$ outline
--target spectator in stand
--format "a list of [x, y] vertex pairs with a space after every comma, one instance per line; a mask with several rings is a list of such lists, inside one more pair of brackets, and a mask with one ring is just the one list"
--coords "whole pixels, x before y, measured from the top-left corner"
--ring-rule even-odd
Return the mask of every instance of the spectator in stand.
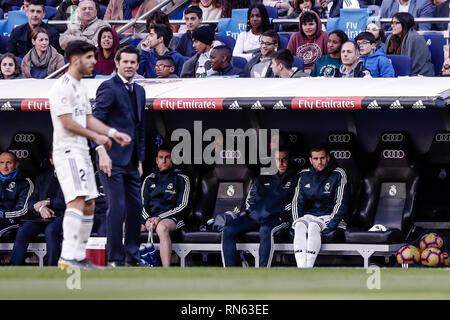
[[446, 58], [444, 61], [442, 68], [442, 72], [441, 76], [450, 76], [450, 58]]
[[251, 1], [249, 0], [225, 0], [227, 1], [222, 1], [222, 7], [223, 5], [222, 12], [222, 18], [230, 18], [232, 14], [232, 9], [247, 8], [250, 6]]
[[27, 203], [34, 188], [32, 181], [23, 174], [18, 167], [19, 167], [19, 163], [15, 155], [9, 152], [4, 152], [0, 154], [0, 237], [9, 230], [18, 228], [20, 219], [27, 213], [28, 209]]
[[332, 18], [339, 17], [340, 15], [340, 9], [345, 8], [359, 8], [359, 1], [355, 0], [319, 0], [319, 4], [320, 6], [318, 9], [319, 14], [320, 18], [326, 19], [327, 18]]
[[276, 51], [279, 47], [280, 39], [278, 33], [273, 30], [266, 30], [262, 35], [260, 45], [260, 52], [253, 56], [251, 60], [247, 63], [242, 73], [242, 77], [263, 78], [268, 78], [273, 77], [271, 66], [272, 61], [271, 57], [272, 53]]
[[310, 75], [294, 67], [293, 67], [294, 57], [290, 51], [286, 49], [281, 49], [281, 50], [273, 52], [271, 58], [272, 56], [272, 61], [271, 68], [273, 73], [275, 77], [282, 78], [295, 78], [308, 77]]
[[47, 262], [49, 266], [56, 266], [61, 252], [62, 232], [62, 225], [64, 214], [66, 207], [63, 194], [53, 166], [53, 159], [49, 158], [52, 166], [47, 172], [43, 173], [37, 177], [34, 191], [31, 195], [28, 204], [29, 213], [27, 218], [30, 220], [24, 222], [19, 228], [15, 241], [11, 257], [11, 265], [20, 265], [24, 264], [27, 248], [32, 239], [40, 233], [44, 232], [47, 246]]
[[224, 76], [239, 75], [243, 71], [240, 69], [235, 67], [231, 64], [232, 54], [232, 50], [228, 46], [224, 45], [220, 45], [213, 48], [210, 55], [210, 62], [212, 71], [210, 75], [217, 76]]
[[317, 60], [311, 73], [311, 77], [334, 77], [336, 70], [339, 69], [342, 64], [341, 57], [341, 52], [342, 44], [348, 40], [347, 34], [341, 30], [334, 30], [329, 34], [328, 39], [327, 46], [328, 54], [321, 57]]
[[75, 22], [68, 25], [68, 29], [62, 34], [59, 40], [60, 42], [61, 48], [65, 49], [68, 43], [74, 40], [82, 40], [87, 42], [93, 45], [96, 45], [98, 40], [98, 34], [102, 28], [106, 27], [110, 27], [109, 23], [97, 18], [97, 10], [95, 2], [91, 0], [84, 0], [78, 4], [78, 13], [79, 23]]
[[290, 1], [286, 0], [263, 0], [263, 5], [273, 7], [280, 10], [280, 9], [291, 10], [292, 10], [292, 5], [291, 7]]
[[94, 68], [96, 74], [106, 75], [110, 75], [114, 72], [116, 68], [114, 58], [119, 46], [119, 38], [116, 31], [110, 27], [105, 27], [100, 30], [98, 37], [98, 49], [97, 62]]
[[159, 56], [156, 62], [155, 69], [157, 76], [157, 78], [178, 78], [178, 76], [175, 72], [175, 66], [173, 58], [170, 56]]
[[269, 19], [267, 11], [264, 5], [260, 4], [255, 4], [250, 6], [248, 10], [247, 19], [247, 28], [246, 32], [241, 32], [238, 36], [233, 52], [233, 56], [237, 56], [242, 57], [250, 61], [252, 57], [255, 53], [259, 52], [260, 48], [260, 44], [261, 38], [262, 33], [272, 28]]
[[401, 12], [395, 14], [392, 18], [392, 34], [387, 38], [385, 46], [386, 54], [390, 54], [405, 55], [410, 57], [412, 61], [412, 75], [435, 76], [434, 67], [431, 61], [431, 54], [425, 40], [422, 35], [418, 34], [414, 27], [415, 23], [412, 15], [406, 12]]
[[21, 71], [20, 65], [19, 64], [15, 56], [11, 53], [4, 53], [0, 58], [0, 79], [8, 80], [19, 79], [23, 79], [24, 77]]
[[391, 62], [386, 56], [384, 52], [380, 50], [376, 50], [376, 42], [375, 38], [372, 33], [368, 32], [361, 32], [355, 37], [355, 41], [356, 41], [360, 49], [360, 60], [363, 61], [364, 65], [371, 73], [372, 77], [377, 78], [391, 78], [395, 77], [395, 72]]
[[376, 40], [376, 50], [382, 50], [384, 53], [385, 49], [383, 39], [385, 32], [384, 28], [382, 28], [381, 23], [378, 21], [373, 21], [369, 23], [368, 23], [365, 31], [373, 34]]
[[195, 6], [189, 6], [184, 12], [184, 19], [186, 23], [187, 30], [181, 37], [178, 42], [178, 44], [175, 50], [179, 52], [182, 56], [191, 57], [195, 55], [196, 51], [193, 46], [192, 36], [193, 32], [201, 26], [203, 13], [199, 7]]
[[59, 43], [59, 32], [53, 27], [43, 22], [45, 15], [45, 8], [43, 0], [30, 0], [29, 8], [26, 12], [28, 22], [13, 29], [7, 43], [7, 52], [11, 52], [17, 57], [23, 58], [33, 46], [31, 39], [31, 32], [37, 27], [46, 28], [49, 34], [50, 45], [62, 53]]
[[[56, 14], [49, 20], [53, 20], [57, 21], [62, 20], [71, 21], [75, 21], [78, 19], [77, 12], [78, 8], [79, 0], [65, 0], [58, 6]], [[67, 24], [61, 24], [57, 25], [53, 25], [60, 33], [64, 33], [67, 29]], [[95, 1], [97, 10], [97, 17], [101, 19], [99, 4]]]
[[334, 78], [371, 78], [370, 72], [364, 67], [363, 62], [359, 60], [360, 55], [360, 51], [359, 47], [357, 43], [353, 41], [347, 41], [342, 45], [341, 54], [342, 64], [340, 68], [336, 70]]
[[[434, 12], [433, 17], [443, 17], [447, 18], [450, 17], [450, 4], [449, 0], [431, 0], [432, 4], [436, 6]], [[441, 31], [450, 30], [450, 23], [433, 23], [432, 26], [432, 30], [436, 30]]]
[[21, 68], [23, 73], [26, 78], [44, 79], [48, 75], [54, 72], [65, 65], [64, 57], [60, 54], [49, 43], [49, 34], [47, 30], [40, 27], [38, 27], [33, 30], [31, 35], [32, 39], [33, 47], [22, 59]]
[[202, 78], [212, 73], [210, 61], [210, 55], [213, 47], [212, 46], [214, 40], [214, 36], [215, 32], [210, 26], [201, 26], [192, 33], [193, 45], [197, 53], [184, 63], [183, 68], [181, 74], [181, 78]]
[[328, 39], [328, 33], [322, 30], [322, 24], [318, 15], [313, 11], [308, 11], [301, 14], [299, 20], [299, 27], [300, 31], [293, 34], [290, 39], [287, 48], [293, 54], [303, 59], [305, 66], [305, 72], [310, 73], [313, 68], [316, 61], [322, 56], [328, 53], [327, 45]]
[[[380, 10], [380, 18], [391, 18], [397, 13], [410, 13], [413, 17], [418, 18], [428, 18], [433, 16], [433, 7], [429, 0], [383, 0]], [[418, 23], [418, 30], [431, 30], [431, 23]], [[385, 24], [385, 28], [390, 29], [389, 25]]]
[[[293, 3], [293, 9], [291, 13], [285, 18], [290, 19], [298, 19], [300, 15], [302, 12], [312, 10], [319, 14], [319, 12], [315, 7], [315, 0], [294, 0]], [[295, 32], [299, 32], [298, 23], [296, 24], [289, 25], [287, 24], [283, 24], [282, 29], [283, 27], [283, 31]]]
[[183, 65], [188, 59], [176, 51], [171, 51], [168, 47], [173, 36], [173, 32], [167, 25], [159, 24], [155, 25], [151, 25], [150, 28], [149, 34], [146, 39], [141, 45], [140, 58], [140, 63], [138, 73], [142, 75], [146, 78], [156, 78], [157, 76], [155, 69], [157, 59], [161, 56], [171, 56], [175, 64], [175, 73], [180, 76], [183, 66]]
[[[221, 18], [222, 14], [222, 5], [221, 0], [193, 0], [191, 4], [193, 6], [197, 6], [202, 10], [202, 14], [203, 20], [218, 20]], [[179, 33], [183, 33], [187, 31], [187, 29], [186, 25], [181, 25], [178, 31]], [[218, 24], [210, 24], [215, 30]]]
[[[149, 11], [158, 4], [158, 0], [110, 0], [108, 5], [103, 19], [108, 20], [130, 20], [133, 18], [138, 18], [145, 13]], [[118, 29], [122, 26], [117, 25], [113, 28]]]

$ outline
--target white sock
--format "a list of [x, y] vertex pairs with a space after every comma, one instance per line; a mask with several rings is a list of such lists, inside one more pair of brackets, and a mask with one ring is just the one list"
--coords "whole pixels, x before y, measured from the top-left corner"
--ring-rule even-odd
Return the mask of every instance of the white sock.
[[90, 215], [91, 216], [83, 216], [80, 231], [79, 238], [78, 238], [76, 250], [75, 257], [76, 260], [80, 261], [86, 258], [86, 249], [87, 243], [91, 233], [93, 224], [93, 220], [94, 216]]
[[61, 257], [66, 260], [71, 260], [75, 259], [77, 243], [80, 236], [80, 232], [82, 223], [83, 213], [75, 208], [67, 208], [64, 215], [63, 222], [63, 239], [62, 246]]
[[321, 246], [321, 230], [320, 226], [316, 223], [313, 222], [308, 224], [308, 231], [307, 254], [307, 264], [306, 262], [307, 268], [312, 268], [314, 265], [317, 256], [320, 250]]
[[298, 269], [299, 268], [305, 268], [306, 266], [306, 247], [307, 241], [306, 236], [307, 232], [307, 228], [305, 224], [301, 222], [297, 222], [295, 225], [294, 230], [295, 230], [293, 246], [294, 248], [294, 253]]

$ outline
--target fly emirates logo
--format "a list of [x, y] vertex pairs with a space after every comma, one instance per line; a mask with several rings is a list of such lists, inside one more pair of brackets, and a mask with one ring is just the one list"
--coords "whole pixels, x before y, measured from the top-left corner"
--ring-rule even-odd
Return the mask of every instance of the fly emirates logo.
[[180, 99], [156, 99], [153, 104], [154, 110], [223, 110], [223, 99], [190, 99], [182, 98]]
[[294, 98], [292, 105], [292, 109], [303, 110], [358, 110], [362, 109], [362, 101], [363, 97], [300, 97], [298, 98]]

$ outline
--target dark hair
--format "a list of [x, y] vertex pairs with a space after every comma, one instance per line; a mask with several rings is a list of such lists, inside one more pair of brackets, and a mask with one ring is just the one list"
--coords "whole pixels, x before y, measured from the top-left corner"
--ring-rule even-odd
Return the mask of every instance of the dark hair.
[[[5, 58], [11, 58], [13, 61], [15, 65], [15, 69], [13, 75], [13, 77], [17, 77], [18, 76], [22, 73], [21, 70], [20, 64], [18, 63], [17, 59], [14, 54], [10, 53], [6, 53], [0, 56], [0, 65]], [[1, 71], [1, 67], [0, 69], [0, 79], [4, 79], [4, 76]]]
[[88, 52], [93, 51], [95, 55], [96, 53], [96, 47], [93, 45], [83, 40], [74, 40], [69, 42], [65, 50], [65, 55], [68, 61], [70, 62], [71, 58], [74, 56], [78, 56], [86, 54]]
[[341, 45], [347, 41], [348, 41], [348, 37], [346, 33], [343, 31], [338, 29], [329, 33], [328, 37], [333, 34], [335, 34], [341, 41]]
[[157, 38], [163, 37], [163, 41], [165, 46], [168, 47], [173, 36], [173, 32], [171, 28], [169, 26], [162, 24], [151, 24], [149, 30], [153, 29], [157, 36]]
[[44, 0], [29, 0], [29, 5], [33, 5], [42, 6], [43, 11], [45, 12], [45, 4]]
[[221, 55], [226, 57], [227, 62], [230, 62], [232, 58], [232, 51], [228, 46], [224, 45], [221, 45], [214, 47], [213, 50], [219, 51]]
[[251, 26], [250, 21], [251, 11], [254, 9], [258, 9], [261, 15], [261, 19], [262, 23], [261, 24], [261, 28], [262, 32], [266, 31], [267, 30], [272, 29], [269, 18], [268, 13], [264, 5], [260, 4], [254, 4], [249, 7], [247, 14], [247, 30], [245, 31], [250, 31], [252, 27]]
[[157, 155], [159, 152], [160, 151], [169, 151], [167, 152], [171, 153], [172, 149], [171, 145], [164, 143], [160, 145], [157, 150]]
[[344, 42], [341, 47], [342, 50], [342, 46], [347, 43], [349, 43], [353, 44], [353, 45], [355, 49], [356, 54], [359, 54], [360, 50], [360, 48], [358, 44], [355, 41], [349, 40], [345, 42]]
[[306, 11], [301, 14], [299, 19], [300, 27], [300, 31], [304, 38], [305, 37], [306, 39], [306, 35], [303, 30], [302, 26], [308, 22], [315, 22], [316, 24], [316, 34], [319, 27], [319, 23], [318, 20], [317, 15], [310, 11]]
[[309, 148], [309, 157], [313, 156], [312, 155], [312, 152], [316, 152], [325, 151], [326, 155], [330, 155], [329, 151], [326, 145], [324, 144], [315, 144]]
[[35, 27], [31, 33], [31, 39], [35, 41], [39, 33], [45, 33], [50, 39], [50, 36], [48, 30], [42, 27]]
[[269, 30], [267, 30], [262, 33], [262, 36], [266, 36], [272, 38], [273, 41], [279, 45], [280, 45], [280, 38], [277, 32], [271, 29]]
[[152, 24], [163, 24], [169, 26], [170, 26], [169, 18], [167, 14], [166, 14], [160, 10], [158, 10], [153, 12], [147, 17], [146, 22], [146, 30], [149, 31], [151, 30], [149, 29]]
[[158, 61], [168, 61], [168, 64], [174, 67], [175, 65], [174, 60], [171, 56], [163, 55], [164, 56], [159, 56], [157, 60]]
[[285, 49], [280, 49], [282, 50], [275, 51], [272, 53], [271, 58], [275, 60], [277, 63], [281, 63], [286, 69], [291, 69], [293, 65], [294, 59], [293, 55], [292, 54], [289, 50]]
[[372, 23], [376, 25], [378, 27], [379, 33], [379, 37], [375, 39], [378, 41], [378, 40], [382, 40], [385, 34], [385, 30], [384, 29], [379, 21], [370, 21], [372, 22], [368, 22], [366, 27], [366, 29], [368, 25]]
[[126, 46], [119, 48], [117, 52], [116, 51], [115, 59], [113, 60], [120, 62], [121, 58], [121, 54], [124, 53], [134, 54], [137, 56], [137, 60], [138, 64], [140, 62], [140, 58], [139, 51], [138, 49], [131, 45], [126, 45]]
[[355, 37], [355, 41], [366, 40], [368, 41], [372, 44], [376, 42], [376, 40], [373, 34], [369, 32], [361, 32]]
[[403, 40], [410, 29], [414, 27], [415, 24], [414, 17], [410, 14], [406, 12], [400, 12], [393, 15], [392, 19], [396, 18], [400, 23], [402, 27], [402, 31], [400, 35], [392, 35], [388, 44], [387, 43], [387, 47], [386, 54], [401, 54], [401, 49], [403, 44]]
[[184, 17], [187, 14], [193, 13], [197, 15], [199, 19], [202, 19], [203, 15], [202, 9], [199, 8], [201, 7], [195, 6], [189, 6], [184, 12]]
[[[295, 8], [293, 9], [300, 10], [300, 4], [301, 4], [306, 1], [304, 0], [294, 0], [293, 6]], [[315, 0], [307, 0], [310, 1], [312, 5], [311, 9], [315, 7]]]

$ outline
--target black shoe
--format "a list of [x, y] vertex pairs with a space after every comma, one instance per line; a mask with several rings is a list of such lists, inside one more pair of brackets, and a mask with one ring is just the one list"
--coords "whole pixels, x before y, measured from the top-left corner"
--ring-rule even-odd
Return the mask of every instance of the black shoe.
[[147, 267], [148, 265], [144, 263], [146, 262], [138, 261], [140, 262], [126, 262], [125, 266], [134, 267]]

